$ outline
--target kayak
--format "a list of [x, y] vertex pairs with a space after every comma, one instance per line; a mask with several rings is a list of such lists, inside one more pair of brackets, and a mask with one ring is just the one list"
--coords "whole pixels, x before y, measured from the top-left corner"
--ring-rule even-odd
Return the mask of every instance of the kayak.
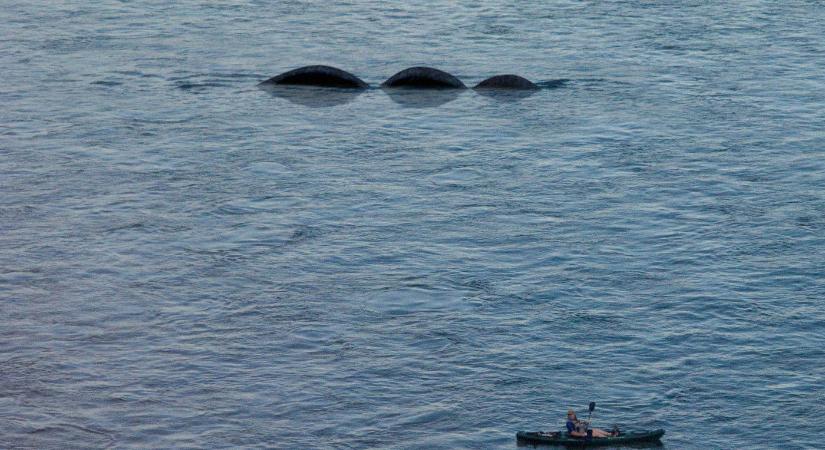
[[577, 447], [620, 445], [629, 443], [650, 442], [656, 442], [665, 434], [665, 430], [661, 429], [647, 431], [622, 431], [619, 436], [615, 436], [600, 438], [586, 438], [570, 436], [566, 431], [560, 432], [532, 432], [520, 431], [516, 434], [517, 440], [531, 443]]
[[566, 431], [560, 432], [532, 432], [520, 431], [516, 434], [517, 440], [533, 443], [582, 447], [598, 446], [619, 445], [630, 443], [649, 442], [656, 442], [665, 434], [665, 430], [661, 429], [647, 431], [622, 431], [619, 436], [615, 436], [600, 438], [586, 438], [570, 436]]

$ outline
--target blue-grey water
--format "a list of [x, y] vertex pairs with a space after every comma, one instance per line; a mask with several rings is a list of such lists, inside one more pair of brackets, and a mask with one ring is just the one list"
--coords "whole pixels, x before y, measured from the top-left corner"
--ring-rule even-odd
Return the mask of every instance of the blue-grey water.
[[[666, 429], [665, 448], [809, 448], [821, 445], [825, 426], [825, 176], [825, 5], [814, 1], [513, 2], [243, 1], [224, 4], [184, 1], [32, 2], [1, 0], [0, 18], [0, 447], [67, 448], [249, 447], [302, 448], [514, 448], [516, 430], [561, 429], [566, 411], [596, 400], [595, 425]], [[279, 94], [259, 90], [255, 84], [277, 73], [307, 64], [330, 64], [353, 72], [374, 86], [409, 65], [430, 65], [449, 71], [470, 85], [497, 73], [518, 73], [545, 87], [529, 97], [458, 95], [396, 95], [374, 88], [356, 96], [302, 89]]]

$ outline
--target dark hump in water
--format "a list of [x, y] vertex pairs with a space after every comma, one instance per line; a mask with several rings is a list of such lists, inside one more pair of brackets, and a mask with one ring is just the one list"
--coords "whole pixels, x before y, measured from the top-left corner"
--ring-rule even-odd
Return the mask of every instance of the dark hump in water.
[[307, 66], [292, 70], [273, 77], [261, 83], [263, 85], [297, 85], [341, 88], [364, 89], [368, 87], [367, 83], [350, 73], [334, 67], [319, 65]]
[[536, 84], [525, 78], [517, 75], [509, 74], [497, 75], [486, 79], [475, 86], [474, 89], [502, 89], [525, 90], [535, 90], [540, 88]]
[[405, 88], [428, 89], [466, 89], [466, 86], [459, 79], [448, 73], [434, 68], [424, 67], [412, 67], [397, 73], [383, 83], [381, 87], [390, 88]]

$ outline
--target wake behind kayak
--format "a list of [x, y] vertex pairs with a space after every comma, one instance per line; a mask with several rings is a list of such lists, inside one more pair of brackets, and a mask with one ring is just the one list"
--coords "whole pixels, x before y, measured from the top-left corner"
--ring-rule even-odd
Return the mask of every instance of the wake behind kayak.
[[558, 445], [570, 447], [589, 447], [619, 445], [631, 443], [652, 442], [659, 441], [661, 437], [665, 434], [665, 430], [661, 429], [656, 430], [642, 431], [623, 431], [617, 436], [585, 438], [572, 436], [565, 432], [533, 432], [519, 431], [516, 435], [518, 441], [536, 444], [554, 445]]

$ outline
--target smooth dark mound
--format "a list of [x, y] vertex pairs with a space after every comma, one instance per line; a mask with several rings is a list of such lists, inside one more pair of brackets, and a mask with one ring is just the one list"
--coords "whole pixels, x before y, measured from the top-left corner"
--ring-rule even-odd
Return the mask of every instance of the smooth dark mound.
[[485, 79], [474, 87], [474, 89], [504, 89], [527, 90], [534, 90], [539, 88], [536, 84], [525, 78], [517, 75], [509, 74], [498, 75]]
[[381, 87], [392, 88], [440, 89], [466, 89], [465, 84], [452, 75], [443, 71], [437, 69], [426, 67], [412, 67], [397, 73], [383, 83]]
[[313, 66], [307, 66], [292, 70], [273, 77], [261, 83], [265, 85], [297, 85], [340, 88], [360, 89], [364, 89], [368, 87], [367, 83], [350, 73], [337, 68], [321, 65], [315, 65]]

